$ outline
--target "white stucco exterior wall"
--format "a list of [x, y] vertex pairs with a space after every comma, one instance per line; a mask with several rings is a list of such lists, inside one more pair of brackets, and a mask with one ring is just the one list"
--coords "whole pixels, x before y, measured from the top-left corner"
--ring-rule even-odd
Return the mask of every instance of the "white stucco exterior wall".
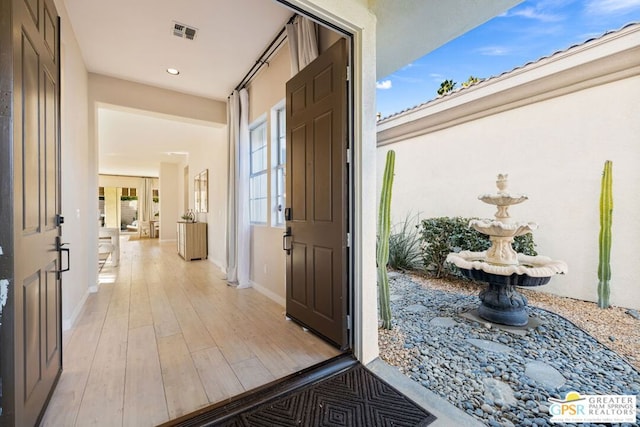
[[[378, 181], [382, 175], [384, 157], [389, 149], [396, 150], [396, 170], [393, 193], [392, 214], [395, 221], [401, 221], [407, 212], [420, 213], [422, 218], [444, 216], [464, 216], [493, 217], [494, 209], [476, 199], [479, 194], [495, 191], [495, 175], [508, 172], [511, 191], [527, 194], [530, 200], [509, 210], [516, 220], [537, 222], [540, 227], [534, 234], [538, 253], [568, 262], [569, 270], [567, 276], [559, 276], [538, 290], [589, 301], [597, 301], [597, 282], [600, 184], [604, 161], [613, 160], [613, 188], [614, 194], [611, 296], [611, 304], [640, 309], [640, 289], [635, 285], [640, 269], [636, 259], [640, 249], [640, 228], [638, 224], [640, 197], [637, 186], [640, 181], [640, 119], [640, 60], [637, 28], [622, 37], [615, 35], [598, 42], [600, 46], [582, 46], [555, 59], [499, 79], [436, 101], [419, 110], [425, 134], [415, 123], [407, 137], [398, 136], [401, 128], [410, 126], [409, 114], [385, 120], [379, 124], [379, 142], [398, 140], [378, 148]], [[513, 101], [513, 106], [495, 114], [483, 113], [483, 103], [488, 111], [501, 101]], [[472, 120], [446, 107], [445, 103], [455, 103], [457, 108], [468, 108], [468, 116], [479, 115], [478, 119]], [[516, 83], [498, 92], [490, 87], [508, 83], [508, 79], [518, 79]], [[447, 120], [429, 122], [430, 108], [434, 117], [449, 113]], [[520, 100], [515, 94], [525, 87], [533, 92]], [[600, 71], [613, 62], [619, 64], [615, 70]], [[483, 99], [481, 91], [492, 92]], [[545, 67], [555, 68], [545, 75]], [[558, 87], [552, 88], [554, 78]]]

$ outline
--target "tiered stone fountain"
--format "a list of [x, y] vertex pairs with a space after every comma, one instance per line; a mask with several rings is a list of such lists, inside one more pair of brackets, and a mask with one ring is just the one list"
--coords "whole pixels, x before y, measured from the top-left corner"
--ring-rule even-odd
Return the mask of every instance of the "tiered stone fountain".
[[509, 207], [526, 201], [528, 196], [511, 194], [507, 190], [508, 178], [507, 174], [499, 174], [496, 182], [498, 189], [497, 194], [486, 194], [478, 197], [483, 202], [497, 206], [495, 220], [472, 220], [469, 225], [481, 233], [490, 236], [491, 246], [487, 251], [481, 252], [463, 251], [449, 254], [446, 260], [458, 266], [462, 273], [472, 279], [488, 283], [488, 287], [478, 294], [481, 301], [478, 313], [481, 318], [493, 322], [513, 326], [523, 326], [528, 323], [527, 300], [525, 296], [516, 291], [516, 286], [538, 286], [547, 284], [553, 275], [567, 273], [567, 264], [561, 261], [555, 261], [545, 256], [529, 256], [515, 252], [512, 246], [514, 237], [529, 233], [538, 228], [536, 223], [513, 222], [508, 211]]

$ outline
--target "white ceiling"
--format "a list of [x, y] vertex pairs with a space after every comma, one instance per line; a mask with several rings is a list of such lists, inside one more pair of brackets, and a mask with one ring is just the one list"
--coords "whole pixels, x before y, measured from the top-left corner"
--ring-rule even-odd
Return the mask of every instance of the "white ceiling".
[[[271, 40], [277, 35], [294, 12], [271, 0], [181, 0], [177, 1], [155, 0], [65, 0], [65, 5], [88, 71], [185, 93], [223, 101], [250, 69]], [[180, 163], [185, 156], [165, 154], [169, 152], [188, 152], [202, 140], [222, 130], [160, 116], [151, 116], [142, 112], [115, 109], [111, 106], [102, 106], [99, 110], [99, 172], [105, 174], [144, 176], [158, 176], [160, 162]], [[191, 41], [173, 35], [173, 20], [198, 29], [195, 40]], [[180, 70], [179, 76], [171, 76], [165, 70], [170, 67]]]
[[[63, 0], [65, 5], [88, 71], [109, 76], [223, 101], [250, 69], [268, 44], [282, 28], [293, 12], [274, 0]], [[370, 0], [378, 16], [377, 41], [378, 76], [382, 76], [399, 68], [521, 1], [510, 0]], [[152, 141], [162, 141], [165, 134], [176, 133], [186, 136], [188, 124], [157, 117], [154, 126], [134, 131], [133, 121], [140, 115], [123, 111], [108, 114], [109, 106], [104, 106], [99, 121], [100, 173], [146, 176], [158, 176], [159, 162], [154, 169], [149, 165], [150, 159], [168, 161], [163, 151], [188, 152], [188, 138], [173, 140], [173, 149], [161, 151]], [[198, 28], [196, 40], [191, 41], [173, 36], [173, 21]], [[168, 67], [180, 69], [180, 75], [172, 76], [165, 72]], [[422, 28], [418, 38], [413, 31], [402, 31], [403, 28]], [[132, 156], [122, 156], [122, 146], [127, 147]], [[199, 128], [192, 132], [199, 135]]]
[[[182, 0], [176, 1], [154, 0], [64, 0], [88, 70], [92, 72], [223, 101], [258, 58], [269, 42], [283, 27], [292, 12], [272, 0]], [[196, 38], [192, 41], [174, 36], [172, 30], [174, 20], [199, 29]], [[180, 76], [171, 76], [165, 70], [170, 67], [180, 69]]]

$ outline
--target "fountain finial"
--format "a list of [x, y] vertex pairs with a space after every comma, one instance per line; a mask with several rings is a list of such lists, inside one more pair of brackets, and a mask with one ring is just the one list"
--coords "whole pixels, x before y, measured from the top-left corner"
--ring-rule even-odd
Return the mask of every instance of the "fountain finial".
[[499, 191], [495, 194], [484, 194], [479, 196], [478, 198], [485, 203], [494, 205], [498, 208], [495, 214], [495, 219], [506, 224], [512, 222], [508, 210], [510, 206], [521, 203], [529, 198], [525, 195], [513, 194], [507, 193], [508, 181], [508, 174], [504, 173], [501, 173], [497, 175], [496, 185]]
[[498, 174], [496, 182], [496, 185], [498, 189], [498, 194], [507, 194], [506, 190], [508, 186], [508, 174]]

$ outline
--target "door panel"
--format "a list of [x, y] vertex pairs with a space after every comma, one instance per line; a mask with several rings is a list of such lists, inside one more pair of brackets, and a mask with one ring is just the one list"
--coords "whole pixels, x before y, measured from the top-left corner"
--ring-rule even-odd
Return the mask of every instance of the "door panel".
[[32, 393], [41, 379], [40, 342], [38, 335], [40, 324], [39, 320], [40, 316], [40, 291], [41, 287], [40, 274], [36, 273], [26, 279], [23, 286], [23, 312], [24, 324], [23, 329], [24, 351], [24, 390], [25, 398], [29, 398]]
[[0, 357], [2, 391], [0, 402], [0, 426], [33, 426], [37, 424], [62, 369], [61, 328], [61, 287], [59, 254], [56, 242], [61, 232], [56, 218], [60, 211], [60, 185], [59, 38], [58, 17], [53, 0], [0, 0], [0, 15], [10, 16], [12, 20], [1, 20], [11, 23], [11, 31], [0, 31], [0, 52], [13, 52], [4, 56], [0, 72], [0, 92], [10, 107], [0, 105], [0, 158], [4, 159], [0, 170], [3, 198], [8, 203], [0, 211], [14, 220], [0, 222], [0, 242], [5, 255], [0, 258], [0, 272], [9, 279], [7, 306], [2, 314]]
[[[334, 270], [333, 266], [334, 252], [332, 248], [314, 247], [314, 284], [333, 283], [333, 274]], [[314, 286], [314, 305], [313, 307], [318, 314], [330, 319], [332, 318], [335, 309], [334, 304], [334, 291], [333, 287], [327, 286]]]
[[332, 154], [333, 145], [332, 140], [332, 111], [330, 111], [314, 119], [313, 155], [314, 163], [313, 167], [314, 179], [313, 191], [314, 221], [319, 222], [333, 222], [333, 179]]
[[330, 340], [342, 349], [350, 347], [347, 326], [348, 293], [347, 280], [347, 212], [347, 166], [346, 162], [347, 136], [346, 130], [347, 84], [346, 80], [347, 68], [346, 41], [340, 40], [290, 80], [287, 84], [287, 189], [286, 205], [291, 210], [286, 225], [291, 231], [291, 249], [287, 257], [287, 315]]
[[46, 351], [46, 362], [48, 366], [56, 362], [56, 357], [58, 357], [60, 352], [60, 329], [61, 321], [60, 310], [61, 304], [60, 295], [56, 270], [57, 268], [57, 262], [53, 262], [47, 267], [45, 279], [45, 294], [44, 299], [46, 312], [44, 317], [45, 323], [43, 330], [45, 331], [46, 343], [45, 347]]
[[291, 264], [287, 270], [291, 272], [291, 281], [299, 285], [290, 287], [290, 292], [288, 292], [288, 298], [290, 298], [292, 304], [299, 304], [303, 306], [307, 304], [307, 288], [306, 284], [307, 278], [307, 246], [303, 243], [297, 243], [295, 251], [291, 250], [290, 260], [288, 260]]
[[57, 226], [56, 221], [56, 215], [58, 211], [57, 197], [58, 193], [56, 176], [58, 172], [57, 143], [57, 133], [56, 129], [57, 123], [57, 101], [55, 79], [48, 72], [43, 73], [44, 93], [44, 111], [42, 115], [44, 119], [44, 151], [45, 163], [44, 165], [45, 185], [44, 189], [45, 193], [44, 224], [46, 230], [52, 230]]
[[26, 35], [22, 33], [22, 89], [21, 87], [23, 109], [22, 138], [20, 149], [23, 154], [22, 161], [22, 171], [21, 175], [23, 183], [22, 187], [23, 223], [23, 229], [26, 234], [36, 232], [39, 225], [40, 184], [38, 175], [39, 169], [39, 105], [39, 59], [36, 50]]
[[[289, 195], [287, 198], [287, 205], [292, 207], [291, 216], [293, 221], [306, 221], [306, 200], [305, 196], [307, 184], [306, 173], [306, 167], [307, 143], [306, 141], [307, 129], [304, 124], [287, 131], [287, 140], [290, 141], [287, 153], [287, 192]], [[292, 198], [293, 194], [300, 195], [300, 197]]]
[[26, 0], [25, 3], [29, 12], [30, 16], [33, 21], [33, 23], [36, 27], [38, 24], [38, 19], [40, 7], [39, 8], [40, 1], [38, 0]]

